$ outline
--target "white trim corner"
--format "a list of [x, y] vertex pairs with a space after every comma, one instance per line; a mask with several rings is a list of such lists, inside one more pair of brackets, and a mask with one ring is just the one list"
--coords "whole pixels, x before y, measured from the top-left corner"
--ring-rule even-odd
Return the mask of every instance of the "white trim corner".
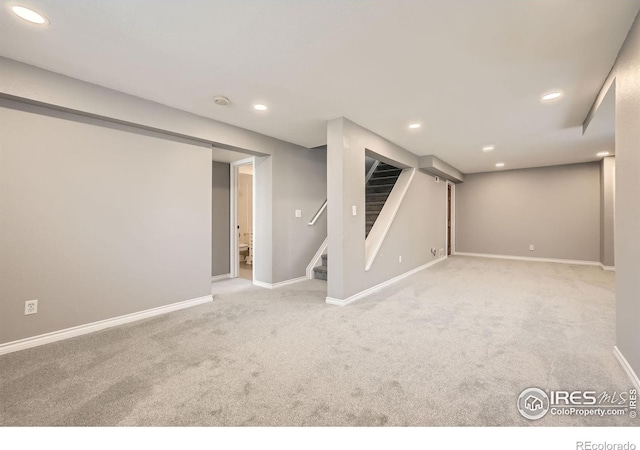
[[633, 369], [629, 363], [620, 351], [618, 347], [614, 345], [614, 354], [618, 360], [621, 365], [623, 369], [634, 385], [636, 389], [640, 390], [640, 379]]

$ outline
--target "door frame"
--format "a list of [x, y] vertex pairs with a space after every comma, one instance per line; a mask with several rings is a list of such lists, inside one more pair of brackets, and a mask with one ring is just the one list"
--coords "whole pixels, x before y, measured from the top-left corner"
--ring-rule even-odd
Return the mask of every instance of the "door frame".
[[[455, 190], [456, 184], [448, 180], [446, 181], [445, 198], [445, 212], [445, 256], [454, 255], [456, 246], [455, 245]], [[451, 249], [449, 249], [449, 213], [451, 213], [451, 226], [450, 230], [451, 236]], [[451, 206], [449, 206], [449, 187], [451, 190]], [[448, 209], [451, 208], [451, 211]]]
[[250, 157], [230, 163], [230, 260], [230, 278], [237, 278], [239, 273], [239, 242], [237, 230], [238, 224], [238, 176], [240, 167], [243, 166], [251, 165], [253, 170], [253, 179], [252, 188], [253, 192], [252, 201], [252, 230], [254, 234], [254, 238], [252, 260], [252, 282], [255, 277], [256, 254], [255, 251], [256, 246], [255, 237], [255, 194], [256, 190], [255, 175], [255, 157]]

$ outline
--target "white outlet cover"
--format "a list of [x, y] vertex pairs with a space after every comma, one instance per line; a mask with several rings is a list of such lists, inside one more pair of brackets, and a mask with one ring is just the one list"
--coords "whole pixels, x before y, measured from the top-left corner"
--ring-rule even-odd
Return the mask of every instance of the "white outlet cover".
[[402, 261], [402, 256], [399, 256], [399, 263], [403, 262]]
[[296, 218], [300, 218], [301, 216], [301, 210], [297, 209], [295, 211], [295, 216]]
[[29, 301], [25, 301], [25, 310], [24, 314], [26, 315], [35, 314], [37, 313], [38, 305], [38, 300], [31, 300]]
[[356, 216], [356, 207], [354, 204], [352, 207], [352, 215], [355, 216]]

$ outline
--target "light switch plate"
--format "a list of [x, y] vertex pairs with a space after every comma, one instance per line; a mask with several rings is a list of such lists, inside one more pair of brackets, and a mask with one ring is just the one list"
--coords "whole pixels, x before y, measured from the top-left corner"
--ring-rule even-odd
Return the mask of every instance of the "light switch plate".
[[301, 210], [297, 209], [295, 211], [295, 216], [296, 218], [300, 218], [301, 216]]
[[356, 205], [353, 205], [352, 208], [352, 215], [355, 216], [356, 216], [357, 212], [356, 207]]

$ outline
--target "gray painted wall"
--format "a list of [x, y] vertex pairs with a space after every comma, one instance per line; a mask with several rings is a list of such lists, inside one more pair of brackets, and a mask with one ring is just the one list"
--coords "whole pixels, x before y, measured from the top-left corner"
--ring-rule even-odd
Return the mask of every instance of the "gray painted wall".
[[[307, 224], [327, 197], [326, 161], [326, 149], [320, 147], [312, 149], [298, 149], [282, 148], [268, 157], [256, 157], [254, 165], [255, 198], [254, 263], [254, 276], [256, 281], [273, 284], [305, 276], [307, 266], [327, 235], [327, 214], [323, 214], [313, 227]], [[301, 218], [295, 217], [295, 209], [301, 210]]]
[[[186, 139], [257, 156], [255, 169], [256, 197], [256, 229], [254, 233], [255, 277], [257, 281], [272, 283], [302, 276], [307, 264], [326, 236], [326, 230], [321, 224], [309, 229], [302, 229], [309, 219], [309, 209], [315, 211], [326, 197], [326, 184], [322, 188], [318, 177], [326, 179], [326, 170], [317, 167], [318, 149], [309, 149], [257, 133], [89, 83], [12, 60], [0, 57], [0, 96], [71, 112], [150, 130], [174, 139]], [[292, 222], [293, 205], [298, 209], [303, 208], [303, 217]], [[272, 176], [291, 177], [291, 180], [273, 180]], [[296, 230], [287, 236], [286, 229]], [[302, 163], [308, 157], [311, 161]]]
[[615, 215], [616, 306], [616, 345], [639, 377], [640, 375], [640, 287], [640, 203], [640, 115], [640, 19], [640, 14], [636, 19], [619, 54], [616, 62], [594, 106], [594, 110], [605, 97], [610, 86], [615, 83], [616, 115], [615, 146], [616, 150]]
[[[211, 150], [142, 135], [35, 113], [0, 107], [0, 214], [0, 343], [6, 342], [208, 295], [211, 291]], [[39, 299], [37, 315], [24, 316], [24, 301]]]
[[212, 162], [212, 272], [212, 276], [228, 274], [230, 270], [229, 264], [230, 252], [230, 165], [226, 163], [216, 162]]
[[[305, 276], [307, 266], [311, 259], [327, 236], [327, 216], [326, 211], [313, 226], [308, 226], [309, 222], [327, 197], [327, 170], [326, 149], [322, 148], [295, 150], [283, 149], [272, 156], [273, 195], [272, 204], [273, 223], [272, 227], [273, 239], [271, 284]], [[295, 209], [301, 210], [301, 218], [295, 218]]]
[[[382, 283], [435, 259], [429, 249], [433, 247], [439, 249], [445, 247], [446, 183], [436, 183], [433, 177], [419, 172], [415, 175], [403, 202], [371, 269], [365, 271], [365, 174], [362, 169], [365, 164], [365, 152], [382, 160], [400, 167], [417, 167], [419, 161], [416, 156], [373, 133], [346, 119], [340, 118], [328, 122], [328, 141], [327, 170], [329, 251], [328, 280], [328, 297], [343, 300], [366, 289]], [[358, 213], [353, 217], [351, 209], [355, 204]]]
[[[465, 175], [465, 182], [456, 186], [456, 219], [455, 228], [456, 252], [593, 261], [600, 261], [600, 173], [598, 163], [579, 164]], [[529, 251], [529, 244], [535, 245], [535, 251]]]
[[615, 222], [614, 218], [615, 208], [615, 157], [605, 157], [600, 164], [600, 201], [601, 205], [600, 212], [600, 228], [601, 232], [600, 241], [600, 261], [604, 266], [615, 267], [614, 236], [614, 228]]

